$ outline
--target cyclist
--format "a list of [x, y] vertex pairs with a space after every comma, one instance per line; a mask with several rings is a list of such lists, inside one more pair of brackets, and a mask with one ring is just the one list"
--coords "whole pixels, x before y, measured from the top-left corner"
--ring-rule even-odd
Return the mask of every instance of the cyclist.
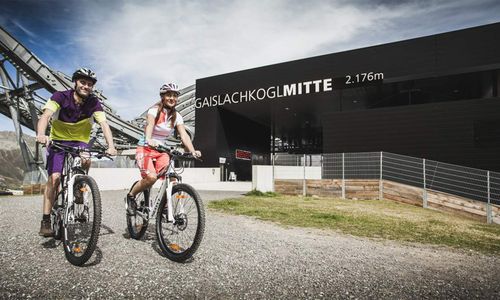
[[[145, 133], [139, 141], [136, 151], [136, 162], [140, 170], [142, 179], [134, 187], [126, 197], [127, 207], [127, 213], [131, 215], [135, 214], [136, 207], [135, 196], [142, 191], [152, 186], [156, 182], [158, 173], [169, 164], [169, 158], [168, 154], [159, 152], [153, 148], [164, 142], [176, 129], [184, 146], [196, 157], [201, 157], [201, 152], [194, 149], [192, 142], [184, 127], [184, 122], [182, 117], [175, 109], [178, 97], [180, 93], [177, 85], [173, 83], [167, 83], [161, 86], [159, 92], [161, 99], [148, 110], [147, 115], [147, 124], [145, 128]], [[154, 158], [157, 163], [152, 163]]]
[[[116, 155], [116, 150], [114, 146], [111, 130], [106, 120], [106, 116], [100, 102], [96, 96], [92, 94], [93, 88], [97, 81], [95, 73], [91, 70], [87, 68], [80, 68], [73, 73], [72, 80], [75, 84], [73, 89], [61, 92], [55, 92], [47, 102], [43, 108], [43, 113], [40, 118], [37, 125], [37, 142], [42, 143], [47, 145], [47, 164], [46, 166], [49, 176], [44, 194], [43, 207], [43, 215], [39, 235], [46, 237], [51, 237], [53, 233], [50, 222], [50, 214], [59, 183], [64, 161], [64, 152], [60, 151], [56, 148], [49, 145], [49, 141], [52, 140], [69, 146], [89, 148], [90, 133], [94, 119], [98, 122], [102, 129], [108, 148], [106, 152], [110, 155]], [[84, 159], [82, 162], [83, 167], [88, 170], [90, 166], [90, 159]], [[52, 118], [50, 133], [50, 138], [45, 134], [49, 121]]]

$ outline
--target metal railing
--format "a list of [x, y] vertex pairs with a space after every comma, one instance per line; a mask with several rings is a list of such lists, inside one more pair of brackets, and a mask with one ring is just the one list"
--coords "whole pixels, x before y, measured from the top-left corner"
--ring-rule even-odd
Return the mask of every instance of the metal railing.
[[[490, 224], [492, 220], [491, 204], [500, 205], [500, 173], [445, 163], [386, 152], [364, 152], [362, 153], [335, 153], [311, 155], [303, 154], [277, 154], [272, 158], [273, 170], [273, 181], [277, 179], [294, 179], [303, 181], [303, 194], [306, 195], [306, 179], [342, 179], [342, 197], [345, 197], [345, 188], [344, 181], [351, 179], [379, 179], [379, 198], [383, 198], [383, 179], [416, 187], [423, 189], [423, 207], [427, 207], [427, 191], [431, 190], [451, 194], [478, 201], [485, 202], [487, 206], [487, 220]], [[289, 168], [279, 169], [282, 165]]]

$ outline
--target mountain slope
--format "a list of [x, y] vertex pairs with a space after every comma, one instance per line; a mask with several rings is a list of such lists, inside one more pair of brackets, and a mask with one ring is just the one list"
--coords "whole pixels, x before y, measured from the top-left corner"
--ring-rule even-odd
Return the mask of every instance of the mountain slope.
[[[5, 186], [9, 188], [20, 188], [22, 184], [25, 168], [19, 145], [18, 144], [15, 133], [8, 131], [0, 131], [0, 186]], [[31, 149], [34, 149], [35, 141], [35, 137], [24, 135], [24, 137]]]

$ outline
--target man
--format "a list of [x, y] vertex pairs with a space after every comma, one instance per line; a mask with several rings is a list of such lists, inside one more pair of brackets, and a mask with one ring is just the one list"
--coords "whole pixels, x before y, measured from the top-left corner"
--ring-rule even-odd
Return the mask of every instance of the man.
[[[37, 127], [37, 142], [42, 143], [47, 145], [47, 169], [49, 177], [45, 189], [43, 205], [43, 216], [39, 235], [46, 237], [51, 237], [53, 233], [50, 222], [50, 214], [58, 187], [64, 161], [64, 153], [49, 145], [49, 141], [52, 140], [71, 146], [89, 148], [90, 135], [94, 118], [99, 123], [102, 129], [108, 148], [106, 152], [110, 155], [116, 155], [116, 150], [114, 146], [111, 130], [107, 123], [105, 114], [101, 104], [96, 96], [92, 94], [93, 88], [97, 80], [95, 73], [89, 69], [85, 68], [81, 68], [74, 72], [72, 80], [75, 84], [74, 89], [61, 92], [55, 92], [47, 102], [43, 108], [43, 113], [38, 122]], [[53, 118], [50, 133], [50, 138], [45, 134], [50, 118]], [[83, 165], [87, 170], [90, 166], [90, 160], [82, 160]]]

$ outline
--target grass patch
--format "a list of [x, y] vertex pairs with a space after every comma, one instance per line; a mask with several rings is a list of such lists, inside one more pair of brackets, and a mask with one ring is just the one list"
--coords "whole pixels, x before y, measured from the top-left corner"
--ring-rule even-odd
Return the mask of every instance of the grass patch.
[[251, 191], [246, 193], [245, 195], [247, 196], [260, 197], [274, 197], [278, 196], [278, 194], [274, 192], [262, 192], [258, 190], [255, 189]]
[[332, 198], [321, 198], [286, 196], [274, 194], [270, 195], [257, 191], [251, 191], [247, 197], [210, 202], [208, 207], [227, 213], [251, 216], [263, 220], [276, 222], [284, 225], [327, 229], [362, 237], [381, 238], [400, 241], [449, 246], [457, 248], [469, 249], [491, 254], [500, 255], [500, 226], [495, 224], [490, 225], [448, 213], [437, 211], [385, 200], [344, 200]]

